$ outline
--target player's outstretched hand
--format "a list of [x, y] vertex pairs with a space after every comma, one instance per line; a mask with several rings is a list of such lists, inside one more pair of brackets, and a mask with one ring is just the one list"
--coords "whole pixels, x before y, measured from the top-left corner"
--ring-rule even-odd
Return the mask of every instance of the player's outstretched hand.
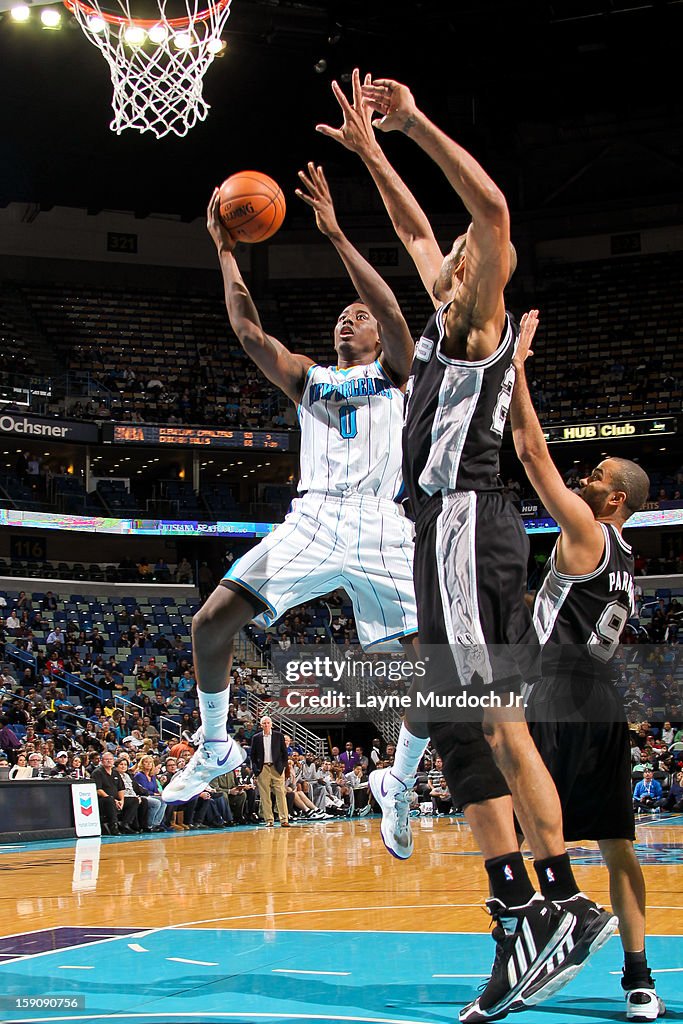
[[[332, 90], [342, 110], [343, 120], [341, 128], [334, 128], [325, 124], [316, 124], [316, 131], [339, 142], [349, 150], [363, 156], [377, 146], [371, 122], [372, 118], [371, 110], [363, 101], [359, 70], [355, 68], [352, 73], [353, 104], [349, 103], [344, 93], [336, 81], [332, 82]], [[365, 85], [371, 85], [371, 75], [365, 75]]]
[[310, 162], [306, 165], [308, 173], [302, 171], [298, 172], [299, 177], [308, 192], [296, 189], [295, 194], [314, 209], [318, 229], [327, 237], [339, 232], [339, 228], [331, 195], [322, 167]]
[[517, 368], [521, 368], [529, 356], [533, 356], [533, 352], [531, 346], [539, 321], [539, 310], [533, 309], [523, 315], [520, 324], [520, 333], [519, 340], [513, 361], [513, 365]]
[[219, 211], [219, 189], [215, 188], [210, 199], [207, 209], [207, 228], [214, 242], [219, 250], [224, 249], [231, 252], [235, 250], [236, 241], [220, 220]]
[[417, 121], [418, 109], [413, 96], [408, 87], [394, 80], [388, 79], [376, 79], [368, 81], [367, 77], [361, 89], [363, 103], [371, 110], [380, 115], [379, 119], [372, 120], [372, 126], [386, 132], [394, 130], [400, 130], [407, 134]]

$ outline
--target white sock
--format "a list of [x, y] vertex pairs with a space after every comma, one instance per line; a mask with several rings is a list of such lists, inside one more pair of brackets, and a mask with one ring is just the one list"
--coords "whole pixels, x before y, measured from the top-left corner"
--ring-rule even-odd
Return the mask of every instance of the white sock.
[[406, 727], [404, 722], [401, 727], [396, 749], [394, 764], [390, 772], [401, 781], [415, 778], [420, 762], [428, 743], [428, 739], [414, 736]]
[[208, 693], [198, 689], [199, 706], [205, 741], [227, 741], [227, 720], [229, 704], [229, 687], [217, 693]]

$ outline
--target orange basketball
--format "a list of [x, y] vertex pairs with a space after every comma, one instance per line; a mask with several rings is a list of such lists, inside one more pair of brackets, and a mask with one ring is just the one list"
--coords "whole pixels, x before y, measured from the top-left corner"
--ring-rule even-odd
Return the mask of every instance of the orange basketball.
[[273, 236], [280, 227], [284, 219], [286, 208], [282, 190], [272, 178], [258, 171], [244, 171], [234, 174], [224, 181], [220, 188], [219, 212], [223, 224], [238, 241], [249, 243], [261, 242]]

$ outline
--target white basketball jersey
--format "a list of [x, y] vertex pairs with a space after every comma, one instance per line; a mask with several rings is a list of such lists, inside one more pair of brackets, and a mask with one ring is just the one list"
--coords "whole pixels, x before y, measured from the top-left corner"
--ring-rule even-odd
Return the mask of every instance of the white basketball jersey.
[[299, 492], [315, 491], [341, 495], [354, 492], [394, 500], [402, 490], [402, 434], [404, 395], [391, 381], [378, 361], [345, 369], [315, 365], [309, 369], [298, 413], [302, 432], [300, 457], [301, 473]]

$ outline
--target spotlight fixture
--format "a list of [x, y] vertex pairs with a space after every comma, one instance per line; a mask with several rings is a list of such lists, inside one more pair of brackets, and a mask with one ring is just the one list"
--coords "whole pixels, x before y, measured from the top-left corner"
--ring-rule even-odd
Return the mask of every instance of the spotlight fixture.
[[166, 39], [168, 34], [165, 25], [159, 23], [151, 27], [148, 33], [149, 38], [151, 42], [157, 45], [163, 43]]
[[98, 16], [94, 15], [90, 17], [89, 16], [87, 24], [91, 32], [98, 35], [104, 32], [106, 28], [106, 23], [104, 19]]
[[20, 23], [27, 22], [30, 17], [30, 10], [28, 6], [24, 4], [19, 4], [11, 8], [10, 13], [12, 20]]
[[326, 71], [328, 66], [326, 58], [320, 58], [314, 66], [315, 73], [321, 74]]
[[227, 41], [217, 38], [210, 41], [207, 45], [208, 52], [215, 56], [223, 55], [227, 48]]
[[53, 8], [46, 8], [41, 11], [41, 21], [44, 28], [52, 30], [55, 30], [59, 28], [61, 24], [61, 13], [57, 10]]
[[139, 26], [132, 24], [124, 30], [124, 38], [125, 42], [132, 46], [136, 46], [141, 45], [145, 42], [146, 36], [145, 30]]

